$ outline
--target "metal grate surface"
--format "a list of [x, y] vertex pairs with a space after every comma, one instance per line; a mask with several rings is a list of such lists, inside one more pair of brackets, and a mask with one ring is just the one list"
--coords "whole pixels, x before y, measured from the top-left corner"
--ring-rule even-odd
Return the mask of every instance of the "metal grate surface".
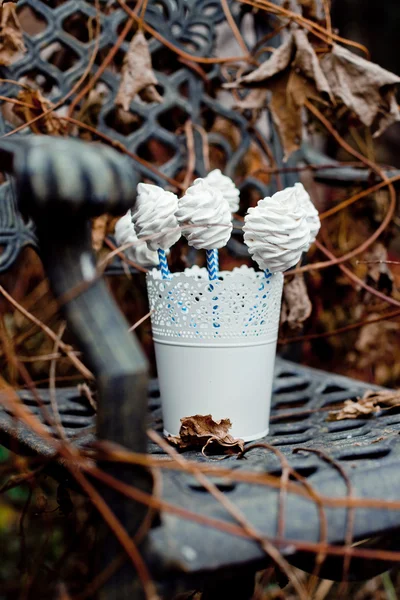
[[[193, 137], [195, 174], [202, 177], [208, 169], [204, 139], [211, 152], [214, 167], [220, 167], [230, 176], [240, 179], [243, 204], [253, 192], [265, 196], [270, 188], [261, 180], [249, 175], [245, 157], [250, 151], [259, 155], [259, 164], [268, 164], [265, 148], [258, 138], [259, 124], [253, 124], [253, 115], [243, 115], [233, 110], [225, 92], [221, 91], [221, 83], [227, 79], [219, 65], [202, 64], [196, 68], [178, 60], [177, 54], [153, 37], [149, 40], [153, 67], [159, 83], [158, 89], [163, 99], [162, 103], [145, 103], [139, 100], [132, 102], [122, 121], [114, 101], [119, 87], [123, 59], [134, 31], [134, 26], [112, 61], [99, 78], [93, 91], [100, 99], [91, 123], [99, 132], [124, 145], [128, 151], [138, 156], [141, 162], [135, 164], [142, 177], [161, 185], [166, 185], [163, 175], [180, 180], [188, 165], [188, 140], [183, 125], [190, 120]], [[0, 69], [0, 95], [15, 98], [22, 88], [10, 80], [39, 90], [46, 99], [56, 102], [65, 97], [86, 71], [97, 46], [91, 36], [98, 16], [94, 2], [79, 0], [18, 0], [17, 10], [25, 31], [26, 54], [9, 67]], [[225, 19], [220, 1], [214, 0], [150, 0], [146, 13], [146, 23], [160, 33], [167, 42], [191, 55], [203, 57], [211, 56], [218, 37], [225, 35], [220, 26]], [[115, 44], [128, 18], [127, 14], [116, 1], [100, 0], [100, 33], [98, 50], [90, 74], [95, 74], [109, 51]], [[20, 220], [14, 207], [11, 223], [0, 221], [0, 244], [9, 244], [10, 252], [0, 255], [0, 272], [6, 270], [12, 263], [14, 256], [25, 243], [36, 244], [30, 226], [9, 239]], [[2, 132], [9, 132], [17, 125], [12, 122], [10, 103], [3, 103]], [[248, 9], [238, 3], [230, 2], [232, 12], [239, 27]], [[6, 202], [6, 186], [0, 186], [0, 206]], [[232, 251], [241, 251], [238, 241], [233, 238], [230, 244]], [[64, 104], [64, 113], [75, 97], [73, 93]], [[28, 25], [33, 18], [37, 23], [33, 34]], [[254, 27], [259, 30], [262, 22], [260, 17]], [[135, 2], [128, 2], [129, 7], [135, 7]], [[86, 132], [78, 128], [78, 136]]]
[[[322, 495], [332, 497], [346, 497], [348, 493], [345, 480], [333, 466], [314, 454], [292, 452], [298, 447], [320, 449], [340, 464], [349, 477], [353, 495], [364, 498], [399, 499], [400, 485], [396, 475], [400, 452], [400, 409], [394, 409], [373, 417], [351, 421], [327, 422], [329, 408], [336, 407], [346, 399], [360, 396], [371, 386], [339, 376], [331, 375], [278, 359], [276, 367], [270, 434], [263, 440], [281, 450], [291, 465]], [[159, 526], [151, 532], [150, 540], [159, 557], [158, 570], [172, 566], [186, 574], [262, 560], [264, 553], [257, 544], [210, 528], [204, 536], [204, 526], [164, 513]], [[259, 531], [274, 538], [277, 533], [279, 497], [277, 491], [269, 488], [219, 479], [213, 480]], [[192, 476], [165, 470], [162, 477], [162, 498], [197, 513], [232, 522], [232, 518]], [[94, 412], [86, 399], [79, 396], [75, 387], [57, 391], [58, 407], [64, 429], [69, 439], [82, 448], [94, 440]], [[286, 539], [318, 541], [320, 537], [320, 518], [314, 502], [289, 493], [284, 514]], [[20, 451], [37, 453], [51, 457], [53, 449], [11, 417], [3, 408], [0, 414], [0, 427], [5, 444]], [[355, 509], [353, 535], [355, 540], [381, 535], [400, 526], [400, 512], [366, 509]], [[252, 449], [241, 461], [232, 456], [217, 464], [234, 469], [280, 475], [282, 471], [279, 459], [265, 448]], [[348, 516], [346, 509], [330, 508], [326, 512], [329, 542], [344, 543]], [[149, 390], [149, 425], [161, 432], [162, 424], [158, 384], [152, 380]], [[43, 413], [29, 392], [19, 392], [20, 398], [29, 409], [44, 422]], [[184, 453], [185, 458], [205, 463], [207, 459], [199, 452]], [[41, 389], [41, 397], [47, 411], [51, 412], [48, 392]], [[282, 549], [292, 561], [300, 560], [289, 545]], [[334, 568], [330, 565], [329, 577], [341, 576], [341, 563]], [[149, 452], [161, 456], [165, 455], [156, 445], [149, 443]], [[362, 578], [353, 558], [353, 576]], [[310, 555], [304, 566], [310, 568], [314, 560]], [[57, 437], [57, 430], [48, 426], [51, 433]], [[366, 579], [371, 573], [364, 571]], [[396, 544], [394, 535], [391, 543]]]

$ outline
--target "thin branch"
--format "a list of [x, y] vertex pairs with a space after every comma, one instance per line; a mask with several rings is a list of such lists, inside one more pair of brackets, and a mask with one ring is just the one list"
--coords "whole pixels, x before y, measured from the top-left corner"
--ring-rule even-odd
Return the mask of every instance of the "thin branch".
[[0, 285], [0, 292], [15, 309], [26, 317], [30, 321], [36, 325], [55, 343], [59, 341], [58, 345], [68, 357], [81, 374], [81, 375], [87, 379], [94, 379], [93, 375], [77, 357], [70, 347], [63, 342], [58, 340], [58, 336], [46, 325], [43, 323], [28, 311], [21, 305]]
[[400, 316], [400, 310], [396, 310], [371, 319], [367, 319], [330, 331], [318, 333], [312, 333], [294, 337], [284, 338], [279, 338], [277, 343], [281, 345], [300, 342], [329, 337], [342, 334], [352, 330], [358, 329], [367, 325], [385, 320], [393, 319]]
[[[53, 423], [59, 434], [60, 438], [66, 441], [66, 437], [65, 433], [58, 408], [57, 402], [56, 391], [56, 373], [57, 359], [52, 359], [50, 364], [49, 375], [49, 394], [53, 415]], [[57, 354], [60, 344], [61, 340], [66, 328], [66, 324], [65, 322], [60, 325], [58, 334], [57, 339], [54, 344], [53, 353]]]
[[137, 321], [130, 327], [128, 331], [131, 332], [132, 332], [135, 330], [144, 322], [151, 316], [152, 311], [149, 311], [149, 312]]

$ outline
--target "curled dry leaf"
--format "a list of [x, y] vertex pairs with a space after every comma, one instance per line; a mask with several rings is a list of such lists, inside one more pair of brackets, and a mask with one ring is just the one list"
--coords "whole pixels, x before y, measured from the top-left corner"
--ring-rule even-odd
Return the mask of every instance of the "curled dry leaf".
[[[400, 328], [400, 322], [389, 321], [376, 322], [369, 323], [368, 321], [361, 327], [355, 340], [347, 356], [348, 363], [355, 366], [362, 373], [369, 373], [379, 385], [391, 385], [394, 380], [399, 377], [400, 371], [400, 366], [395, 358], [398, 350], [398, 344]], [[382, 315], [378, 312], [369, 312], [368, 319], [372, 320]]]
[[104, 241], [106, 236], [114, 233], [115, 223], [119, 219], [107, 214], [92, 219], [92, 246], [95, 251], [99, 252], [104, 246]]
[[281, 324], [287, 322], [289, 327], [292, 329], [300, 328], [304, 322], [310, 315], [312, 311], [312, 304], [309, 298], [303, 274], [297, 274], [292, 278], [285, 281], [283, 292], [283, 298], [281, 318]]
[[338, 101], [355, 113], [362, 123], [368, 126], [375, 126], [377, 136], [391, 124], [400, 119], [400, 112], [395, 97], [395, 85], [400, 82], [400, 78], [377, 65], [336, 44], [319, 59], [305, 32], [300, 29], [293, 29], [285, 40], [263, 64], [249, 74], [239, 77], [234, 83], [226, 84], [226, 88], [239, 87], [259, 88], [257, 93], [251, 93], [238, 103], [238, 109], [261, 109], [268, 98], [260, 90], [272, 92], [268, 106], [281, 138], [286, 158], [300, 147], [303, 133], [302, 109], [306, 100], [320, 96], [324, 100], [329, 100], [333, 106]]
[[92, 220], [92, 246], [95, 251], [99, 251], [103, 246], [104, 240], [107, 232], [107, 228], [108, 216], [104, 214]]
[[[242, 85], [248, 87], [257, 86], [271, 91], [271, 99], [269, 106], [273, 118], [282, 140], [286, 158], [300, 147], [302, 138], [302, 110], [306, 99], [319, 93], [331, 96], [331, 92], [326, 78], [321, 69], [319, 61], [304, 31], [298, 28], [292, 32], [279, 48], [275, 50], [272, 56], [251, 73], [240, 78], [233, 84], [229, 84], [227, 87]], [[238, 108], [259, 108], [266, 97], [258, 90], [258, 94], [252, 93], [238, 104]]]
[[240, 110], [260, 110], [264, 109], [267, 105], [267, 90], [262, 88], [256, 88], [250, 90], [245, 97], [236, 102], [236, 107]]
[[82, 122], [93, 127], [97, 126], [100, 111], [105, 102], [107, 97], [108, 89], [102, 82], [98, 82], [95, 88], [91, 89], [87, 97], [82, 101], [82, 105], [79, 111], [78, 119]]
[[222, 419], [219, 421], [214, 421], [211, 415], [196, 415], [188, 417], [181, 418], [181, 424], [180, 431], [178, 436], [168, 436], [168, 441], [180, 449], [190, 449], [202, 447], [203, 453], [208, 446], [212, 446], [213, 452], [217, 449], [222, 450], [228, 449], [233, 452], [241, 452], [244, 448], [244, 440], [233, 438], [228, 432], [231, 427], [231, 421], [228, 419]]
[[330, 411], [327, 420], [332, 421], [337, 421], [349, 419], [355, 419], [376, 414], [384, 410], [388, 410], [392, 408], [400, 406], [400, 391], [383, 390], [377, 391], [368, 390], [363, 397], [359, 398], [355, 401], [351, 400], [346, 400], [342, 408], [334, 411]]
[[400, 120], [400, 114], [395, 95], [395, 85], [400, 82], [400, 77], [361, 57], [341, 46], [334, 44], [331, 51], [322, 57], [321, 64], [332, 91], [336, 98], [340, 99], [343, 103], [357, 115], [361, 122], [367, 126], [375, 125], [377, 129], [375, 135], [379, 135], [393, 122]]
[[330, 87], [330, 85], [313, 48], [306, 34], [303, 30], [295, 30], [293, 34], [296, 47], [296, 52], [293, 64], [292, 65], [295, 71], [300, 73], [309, 80], [314, 82], [317, 90], [333, 100], [333, 96]]
[[293, 71], [288, 71], [284, 76], [277, 79], [270, 86], [272, 93], [271, 101], [269, 107], [275, 124], [280, 135], [284, 151], [284, 157], [285, 161], [294, 152], [300, 148], [302, 140], [303, 130], [302, 111], [306, 98], [313, 92], [313, 88], [309, 86], [306, 80], [297, 73]]
[[147, 41], [142, 31], [140, 29], [132, 39], [130, 43], [129, 48], [125, 56], [123, 64], [121, 81], [115, 102], [117, 106], [121, 106], [126, 111], [128, 111], [131, 103], [138, 93], [144, 101], [151, 102], [162, 102], [162, 98], [157, 91], [155, 87], [158, 82], [152, 69], [151, 58]]
[[[14, 105], [13, 112], [25, 123], [35, 118], [53, 106], [42, 94], [39, 90], [31, 89], [22, 89], [18, 94], [17, 98], [26, 105]], [[63, 135], [66, 131], [66, 126], [52, 111], [41, 119], [31, 124], [30, 127], [33, 132], [38, 134], [59, 135]]]
[[279, 74], [289, 66], [293, 58], [294, 44], [294, 38], [291, 33], [284, 42], [273, 52], [271, 56], [256, 69], [247, 75], [240, 77], [236, 82], [236, 84], [246, 84], [259, 83], [267, 80]]
[[2, 4], [0, 9], [1, 13], [0, 22], [0, 66], [8, 66], [20, 58], [27, 51], [23, 39], [23, 34], [16, 11], [16, 5], [12, 2], [7, 2]]
[[367, 274], [377, 285], [382, 278], [387, 278], [392, 284], [394, 279], [393, 275], [387, 262], [388, 258], [388, 251], [382, 243], [378, 242], [371, 247], [369, 251], [365, 255], [365, 260], [367, 263]]

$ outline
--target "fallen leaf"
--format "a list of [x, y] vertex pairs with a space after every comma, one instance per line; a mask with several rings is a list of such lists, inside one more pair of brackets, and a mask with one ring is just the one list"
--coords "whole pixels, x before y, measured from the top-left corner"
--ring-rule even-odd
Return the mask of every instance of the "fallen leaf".
[[304, 102], [308, 95], [306, 80], [297, 73], [293, 71], [290, 71], [282, 77], [277, 79], [270, 84], [270, 88], [272, 92], [272, 96], [269, 107], [275, 124], [280, 135], [284, 151], [284, 160], [287, 160], [290, 155], [301, 147], [303, 132], [303, 127], [302, 110]]
[[[319, 59], [305, 31], [301, 29], [293, 29], [282, 45], [277, 48], [268, 59], [252, 72], [240, 77], [233, 83], [225, 84], [225, 88], [240, 87], [254, 87], [272, 91], [269, 108], [282, 141], [285, 155], [285, 159], [300, 147], [303, 134], [302, 110], [306, 99], [318, 97], [329, 99], [332, 105], [339, 101], [356, 114], [362, 123], [376, 129], [375, 136], [380, 134], [391, 124], [400, 119], [400, 112], [395, 96], [395, 85], [400, 82], [400, 77], [336, 44]], [[238, 109], [261, 108], [265, 97], [259, 92], [246, 97], [238, 103]]]
[[241, 452], [244, 448], [244, 440], [233, 438], [228, 432], [231, 427], [231, 421], [228, 419], [223, 419], [215, 422], [210, 414], [208, 415], [196, 415], [182, 418], [180, 430], [178, 436], [168, 436], [168, 441], [180, 449], [189, 449], [201, 447], [203, 454], [207, 446], [212, 446], [214, 451], [228, 448], [233, 452]]
[[[357, 368], [360, 373], [368, 373], [378, 385], [387, 386], [392, 386], [393, 382], [399, 377], [400, 371], [400, 367], [399, 363], [396, 359], [398, 348], [398, 343], [400, 327], [400, 323], [393, 321], [386, 321], [371, 323], [367, 322], [361, 327], [348, 355], [346, 360]], [[369, 312], [368, 319], [372, 319], [381, 316], [379, 312]]]
[[91, 89], [87, 97], [83, 101], [82, 106], [79, 111], [78, 118], [80, 121], [93, 127], [96, 127], [98, 123], [99, 113], [106, 100], [108, 91], [107, 87], [101, 82], [96, 85], [96, 88]]
[[[42, 94], [39, 90], [31, 89], [22, 89], [18, 94], [17, 99], [24, 103], [25, 106], [15, 104], [12, 111], [26, 123], [49, 109], [52, 105]], [[56, 135], [63, 135], [66, 130], [65, 124], [52, 112], [46, 115], [46, 116], [30, 125], [31, 130], [35, 133], [39, 134]]]
[[318, 91], [327, 95], [333, 100], [332, 91], [315, 52], [304, 31], [299, 29], [294, 31], [293, 35], [296, 47], [296, 55], [292, 66], [296, 72], [300, 71], [302, 75], [314, 83]]
[[306, 98], [320, 94], [324, 94], [333, 99], [328, 82], [321, 68], [317, 56], [304, 31], [298, 28], [292, 32], [280, 47], [278, 47], [268, 59], [252, 72], [240, 78], [232, 84], [227, 84], [226, 87], [249, 86], [256, 86], [264, 92], [264, 97], [261, 91], [248, 96], [237, 104], [239, 109], [254, 108], [260, 108], [264, 100], [266, 89], [271, 91], [271, 98], [269, 106], [272, 116], [281, 138], [286, 158], [300, 147], [303, 133], [302, 111]]
[[92, 246], [95, 251], [99, 251], [103, 246], [104, 240], [106, 236], [107, 230], [108, 215], [104, 214], [92, 220]]
[[[377, 345], [377, 341], [379, 338], [382, 331], [382, 323], [368, 323], [361, 328], [357, 338], [354, 345], [355, 350], [362, 354], [369, 353], [375, 349]], [[378, 314], [373, 314], [372, 317], [378, 317]]]
[[297, 74], [301, 74], [312, 81], [317, 90], [331, 96], [331, 90], [329, 84], [325, 75], [321, 68], [318, 58], [304, 31], [299, 28], [289, 35], [282, 45], [278, 47], [268, 59], [252, 72], [239, 78], [234, 84], [228, 84], [224, 87], [237, 87], [238, 85], [263, 84], [268, 84], [268, 80], [278, 75], [282, 75], [289, 67], [293, 67]]
[[294, 39], [293, 34], [290, 34], [277, 49], [273, 52], [271, 56], [252, 72], [239, 78], [234, 84], [229, 84], [225, 87], [237, 87], [238, 84], [248, 84], [264, 82], [287, 69], [290, 65], [293, 58], [294, 49]]
[[[358, 337], [355, 343], [354, 348], [362, 354], [369, 354], [375, 364], [380, 358], [386, 359], [385, 350], [391, 355], [396, 349], [395, 343], [398, 339], [399, 323], [387, 321], [379, 323], [366, 323], [361, 329]], [[369, 318], [373, 319], [379, 317], [379, 313], [370, 313]]]
[[144, 101], [151, 102], [162, 102], [162, 98], [155, 88], [158, 82], [152, 69], [151, 58], [147, 41], [142, 31], [139, 29], [131, 41], [123, 63], [121, 80], [116, 99], [115, 104], [122, 107], [126, 111], [128, 111], [131, 103], [138, 93]]
[[241, 110], [261, 110], [267, 106], [267, 96], [268, 90], [261, 88], [256, 88], [249, 91], [246, 96], [235, 103], [235, 107]]
[[323, 56], [321, 60], [321, 65], [333, 93], [338, 98], [357, 115], [361, 122], [367, 126], [375, 125], [376, 129], [375, 136], [379, 135], [393, 122], [400, 120], [400, 114], [395, 95], [395, 85], [400, 82], [400, 77], [334, 43], [331, 51]]
[[289, 327], [292, 329], [300, 328], [304, 322], [310, 315], [312, 311], [312, 304], [309, 298], [303, 274], [299, 274], [284, 282], [283, 297], [281, 320], [281, 324], [287, 322]]
[[337, 421], [349, 419], [355, 419], [376, 414], [384, 410], [388, 410], [395, 407], [400, 406], [400, 391], [383, 390], [377, 391], [368, 390], [363, 397], [359, 398], [355, 401], [351, 400], [346, 400], [342, 408], [334, 411], [330, 411], [327, 420], [332, 421]]
[[[393, 283], [393, 276], [388, 264], [387, 265], [388, 255], [387, 250], [383, 244], [378, 242], [373, 245], [364, 257], [367, 264], [368, 270], [367, 272], [369, 277], [377, 284], [379, 284], [382, 278], [389, 280], [390, 283]], [[379, 286], [378, 289], [382, 289]]]
[[1, 13], [0, 22], [0, 66], [8, 66], [19, 59], [27, 51], [23, 39], [23, 34], [16, 11], [16, 5], [10, 1], [6, 3], [3, 3], [0, 9]]

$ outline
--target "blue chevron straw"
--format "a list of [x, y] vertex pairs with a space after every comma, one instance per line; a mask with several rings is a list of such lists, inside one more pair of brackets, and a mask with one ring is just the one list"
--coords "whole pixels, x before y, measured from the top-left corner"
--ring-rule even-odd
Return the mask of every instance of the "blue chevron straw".
[[162, 277], [162, 279], [168, 280], [172, 278], [170, 270], [168, 265], [167, 258], [165, 250], [159, 249], [158, 248], [159, 266], [161, 271]]
[[210, 250], [206, 250], [206, 259], [208, 275], [210, 280], [214, 280], [218, 279], [219, 265], [218, 249], [212, 249]]

